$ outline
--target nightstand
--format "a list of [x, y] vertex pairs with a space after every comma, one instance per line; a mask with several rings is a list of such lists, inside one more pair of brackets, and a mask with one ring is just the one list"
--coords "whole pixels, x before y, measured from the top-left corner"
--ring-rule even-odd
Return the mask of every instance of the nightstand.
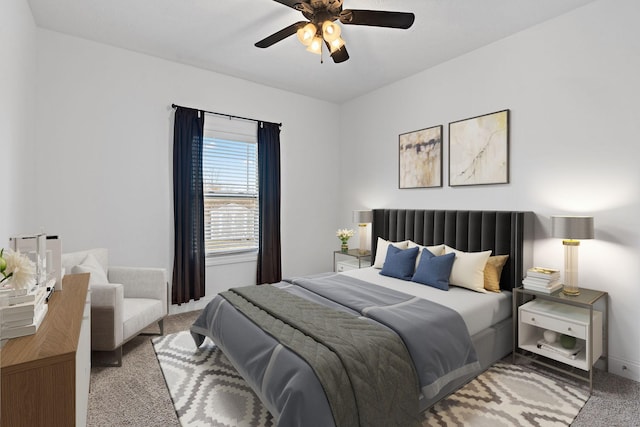
[[334, 271], [339, 272], [371, 266], [371, 251], [366, 251], [362, 254], [359, 249], [353, 249], [346, 252], [339, 251], [341, 250], [334, 251], [333, 255]]
[[[593, 366], [600, 359], [604, 360], [605, 371], [608, 371], [608, 293], [602, 291], [580, 288], [580, 294], [576, 296], [567, 296], [560, 290], [550, 294], [541, 293], [520, 287], [513, 289], [513, 361], [520, 357], [588, 382], [590, 394], [593, 388]], [[557, 343], [547, 343], [542, 334], [548, 330], [556, 332], [557, 336], [565, 335], [575, 338], [575, 347], [571, 352]], [[552, 361], [561, 362], [555, 365]]]

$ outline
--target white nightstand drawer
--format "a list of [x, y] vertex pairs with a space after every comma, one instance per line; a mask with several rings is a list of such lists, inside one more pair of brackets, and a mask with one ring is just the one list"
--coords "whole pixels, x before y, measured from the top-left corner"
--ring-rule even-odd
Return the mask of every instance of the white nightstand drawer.
[[[336, 263], [336, 271], [338, 272], [342, 272], [346, 271], [360, 268], [359, 265], [358, 260], [344, 260], [346, 261], [341, 261]], [[363, 264], [365, 264], [364, 261]]]
[[521, 322], [546, 329], [550, 329], [563, 334], [573, 336], [577, 338], [586, 339], [587, 335], [587, 325], [573, 322], [563, 319], [551, 317], [539, 312], [535, 312], [524, 309], [522, 309], [520, 313]]

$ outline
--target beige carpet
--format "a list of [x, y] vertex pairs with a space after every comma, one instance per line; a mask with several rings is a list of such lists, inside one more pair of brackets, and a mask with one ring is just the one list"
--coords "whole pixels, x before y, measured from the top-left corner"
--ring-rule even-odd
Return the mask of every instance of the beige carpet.
[[[126, 343], [123, 349], [123, 367], [104, 367], [93, 365], [91, 373], [88, 419], [88, 427], [97, 427], [127, 426], [136, 427], [180, 427], [174, 408], [152, 346], [150, 337], [141, 335]], [[190, 312], [166, 317], [164, 322], [165, 332], [169, 334], [188, 329], [200, 312]], [[93, 358], [97, 361], [103, 355], [94, 353]], [[149, 328], [148, 332], [155, 332], [154, 328]]]
[[[424, 414], [423, 426], [485, 426], [489, 427], [512, 426], [566, 426], [571, 423], [587, 400], [588, 394], [586, 388], [544, 375], [526, 366], [501, 363], [496, 364], [457, 392], [440, 402]], [[257, 397], [235, 370], [220, 350], [208, 340], [197, 351], [187, 330], [153, 340], [156, 353], [177, 413], [183, 427], [206, 425], [221, 425], [239, 427], [267, 427], [273, 425], [272, 419]]]

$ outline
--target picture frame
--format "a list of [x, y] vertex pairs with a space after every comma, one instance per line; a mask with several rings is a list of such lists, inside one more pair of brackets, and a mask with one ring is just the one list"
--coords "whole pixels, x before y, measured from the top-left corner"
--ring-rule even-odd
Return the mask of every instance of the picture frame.
[[443, 125], [439, 125], [405, 133], [399, 135], [399, 189], [442, 187], [443, 177], [442, 171], [443, 167], [442, 162], [443, 154], [442, 139]]
[[460, 186], [498, 184], [509, 184], [509, 109], [503, 110], [449, 123], [449, 186]]

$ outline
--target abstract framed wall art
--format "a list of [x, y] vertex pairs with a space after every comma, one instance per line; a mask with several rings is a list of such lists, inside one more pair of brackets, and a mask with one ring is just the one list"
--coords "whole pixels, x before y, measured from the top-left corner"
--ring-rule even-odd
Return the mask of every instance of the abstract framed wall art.
[[432, 127], [402, 134], [399, 135], [399, 189], [419, 188], [442, 187], [442, 135], [443, 125]]
[[449, 186], [457, 186], [495, 184], [504, 184], [509, 182], [509, 109], [449, 123]]

